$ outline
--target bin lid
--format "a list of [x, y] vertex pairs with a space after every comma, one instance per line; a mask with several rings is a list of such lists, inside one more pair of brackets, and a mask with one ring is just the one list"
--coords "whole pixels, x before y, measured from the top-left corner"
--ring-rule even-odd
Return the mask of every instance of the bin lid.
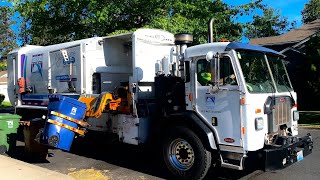
[[0, 120], [16, 119], [21, 119], [21, 116], [20, 116], [16, 114], [4, 113], [0, 113]]

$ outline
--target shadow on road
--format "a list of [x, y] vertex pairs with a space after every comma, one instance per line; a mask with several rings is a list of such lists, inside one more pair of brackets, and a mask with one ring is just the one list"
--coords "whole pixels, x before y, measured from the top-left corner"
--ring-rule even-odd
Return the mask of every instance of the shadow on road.
[[44, 158], [41, 158], [37, 156], [33, 156], [25, 152], [25, 147], [23, 142], [19, 141], [17, 141], [17, 145], [12, 152], [7, 152], [8, 156], [12, 157], [12, 158], [20, 160], [25, 162], [34, 164], [41, 163], [49, 163], [49, 161]]
[[[71, 161], [77, 165], [77, 158], [81, 157], [90, 158], [91, 163], [89, 168], [93, 167], [98, 169], [101, 164], [101, 161], [111, 164], [111, 168], [116, 168], [120, 167], [136, 171], [156, 177], [164, 179], [172, 179], [163, 161], [160, 148], [152, 147], [139, 147], [132, 145], [117, 143], [115, 136], [114, 143], [110, 143], [110, 136], [106, 136], [105, 134], [95, 133], [87, 133], [85, 137], [79, 137], [74, 140], [70, 153], [51, 148], [49, 152], [49, 158], [45, 159], [28, 155], [25, 151], [25, 145], [23, 141], [23, 132], [20, 127], [18, 130], [18, 139], [16, 148], [10, 153], [8, 155], [15, 159], [34, 164], [38, 164], [49, 169], [59, 171], [63, 173], [68, 173], [69, 164], [60, 163], [66, 161], [66, 157], [70, 158], [70, 155], [74, 154]], [[245, 171], [240, 171], [223, 168], [219, 168], [218, 171], [211, 171], [205, 179], [240, 179], [249, 175], [257, 169], [251, 168]], [[81, 165], [78, 165], [78, 170]], [[51, 152], [53, 153], [50, 158]], [[87, 166], [86, 162], [84, 166]]]
[[[102, 161], [112, 165], [110, 171], [112, 171], [112, 167], [116, 168], [120, 167], [136, 171], [156, 177], [164, 179], [172, 179], [164, 164], [160, 150], [154, 147], [143, 147], [143, 148], [132, 145], [117, 143], [107, 143], [107, 136], [100, 134], [89, 134], [82, 138], [79, 137], [75, 139], [70, 152], [65, 152], [60, 150], [54, 149], [49, 150], [49, 161], [41, 158], [30, 157], [25, 151], [25, 147], [22, 139], [18, 139], [16, 149], [8, 155], [13, 158], [34, 164], [38, 164], [43, 167], [53, 170], [59, 171], [63, 173], [68, 173], [69, 166], [61, 162], [66, 161], [66, 157], [70, 158], [70, 155], [74, 155], [71, 161], [77, 165], [77, 159], [81, 156], [86, 158], [90, 158], [91, 163], [89, 168], [93, 167], [98, 169]], [[211, 171], [205, 179], [240, 179], [249, 175], [257, 169], [250, 168], [250, 170], [240, 171], [223, 168], [219, 168], [218, 171]], [[81, 165], [78, 165], [78, 170]], [[84, 166], [87, 166], [86, 162]]]
[[[114, 165], [129, 169], [165, 179], [172, 179], [169, 174], [162, 159], [161, 153], [158, 149], [147, 147], [142, 148], [131, 145], [115, 143], [116, 144], [111, 144], [105, 143], [104, 136], [102, 135], [92, 135], [87, 137], [91, 140], [84, 138], [80, 138], [76, 139], [72, 147], [71, 152], [78, 155], [99, 160], [101, 160]], [[206, 179], [240, 179], [246, 176], [257, 169], [251, 168], [245, 171], [232, 170], [220, 167], [218, 171], [213, 171], [209, 173]]]

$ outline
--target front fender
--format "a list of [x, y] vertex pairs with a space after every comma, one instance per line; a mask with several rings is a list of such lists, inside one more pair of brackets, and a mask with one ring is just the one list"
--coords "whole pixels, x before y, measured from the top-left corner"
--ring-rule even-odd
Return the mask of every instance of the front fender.
[[197, 116], [194, 112], [182, 112], [184, 113], [173, 114], [169, 116], [167, 118], [169, 122], [167, 123], [173, 123], [181, 125], [186, 125], [190, 126], [191, 129], [195, 130], [197, 134], [202, 136], [203, 139], [201, 140], [207, 144], [212, 150], [216, 150], [218, 149], [216, 136], [214, 132], [205, 124], [201, 118]]

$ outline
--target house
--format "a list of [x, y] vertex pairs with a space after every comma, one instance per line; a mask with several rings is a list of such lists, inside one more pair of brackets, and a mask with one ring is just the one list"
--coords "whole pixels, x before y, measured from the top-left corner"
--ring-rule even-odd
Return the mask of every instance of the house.
[[300, 51], [304, 47], [303, 45], [313, 36], [317, 34], [320, 30], [320, 19], [311, 22], [301, 27], [290, 31], [285, 34], [275, 36], [260, 38], [255, 38], [250, 40], [249, 44], [258, 45], [259, 45], [273, 49], [280, 52], [284, 53], [291, 50], [294, 51]]
[[3, 101], [9, 101], [7, 89], [7, 71], [0, 71], [0, 94], [6, 95], [5, 96], [5, 100]]
[[294, 88], [298, 95], [298, 102], [300, 109], [310, 110], [316, 108], [314, 107], [320, 108], [320, 104], [314, 101], [315, 98], [313, 94], [306, 92], [307, 80], [304, 75], [307, 70], [305, 63], [307, 58], [306, 49], [306, 45], [310, 39], [320, 33], [320, 19], [318, 19], [298, 28], [290, 31], [284, 34], [276, 36], [260, 38], [251, 39], [248, 44], [250, 44], [263, 46], [280, 52], [286, 56], [285, 60], [289, 62], [287, 66], [288, 73], [291, 78], [291, 82]]

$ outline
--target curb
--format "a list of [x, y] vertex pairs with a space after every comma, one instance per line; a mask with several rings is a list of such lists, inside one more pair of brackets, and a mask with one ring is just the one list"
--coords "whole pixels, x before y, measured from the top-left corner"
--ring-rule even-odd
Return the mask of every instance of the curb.
[[32, 180], [38, 179], [55, 180], [74, 180], [74, 178], [65, 174], [64, 174], [44, 168], [31, 164], [18, 160], [2, 155], [0, 155], [0, 169], [1, 179], [15, 180], [19, 179]]

